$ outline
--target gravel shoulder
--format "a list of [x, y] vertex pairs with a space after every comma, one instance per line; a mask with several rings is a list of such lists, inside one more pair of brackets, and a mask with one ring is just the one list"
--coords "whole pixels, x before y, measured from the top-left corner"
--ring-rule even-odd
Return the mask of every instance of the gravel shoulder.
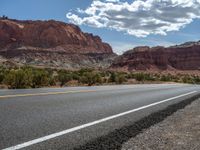
[[159, 123], [152, 126], [128, 141], [123, 144], [121, 149], [124, 150], [158, 150], [162, 149], [169, 150], [199, 150], [200, 148], [200, 99], [198, 99], [191, 104], [182, 109], [179, 110], [172, 115], [167, 117], [166, 119]]

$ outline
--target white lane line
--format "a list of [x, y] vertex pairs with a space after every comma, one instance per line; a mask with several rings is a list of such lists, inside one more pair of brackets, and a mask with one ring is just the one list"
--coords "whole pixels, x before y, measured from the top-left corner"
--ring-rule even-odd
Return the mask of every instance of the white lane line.
[[170, 98], [157, 102], [147, 105], [131, 110], [121, 113], [111, 116], [98, 120], [88, 123], [75, 127], [59, 132], [48, 135], [43, 137], [26, 142], [18, 145], [3, 149], [4, 150], [17, 150], [23, 148], [39, 143], [55, 138], [72, 132], [85, 128], [91, 126], [104, 122], [109, 120], [123, 116], [137, 111], [151, 107], [162, 103], [166, 102], [182, 97], [196, 93], [198, 91], [194, 91], [187, 93], [177, 96]]

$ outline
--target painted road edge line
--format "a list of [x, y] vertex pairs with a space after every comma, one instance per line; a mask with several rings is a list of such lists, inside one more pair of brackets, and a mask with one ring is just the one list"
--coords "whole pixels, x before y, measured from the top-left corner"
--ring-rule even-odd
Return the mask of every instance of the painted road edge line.
[[157, 102], [147, 105], [131, 110], [121, 113], [114, 115], [98, 120], [88, 123], [75, 127], [62, 131], [55, 133], [42, 137], [36, 139], [14, 146], [3, 149], [4, 150], [17, 150], [23, 148], [39, 143], [55, 138], [72, 132], [85, 128], [91, 126], [107, 121], [113, 119], [129, 114], [135, 112], [157, 105], [163, 103], [174, 100], [175, 99], [189, 95], [196, 93], [198, 91], [194, 91], [187, 93], [170, 98]]
[[96, 90], [80, 90], [78, 91], [71, 91], [57, 92], [51, 92], [37, 93], [22, 94], [8, 95], [4, 95], [0, 96], [0, 99], [7, 98], [23, 97], [34, 96], [39, 96], [54, 95], [64, 94], [77, 93], [81, 93], [92, 92], [96, 92]]

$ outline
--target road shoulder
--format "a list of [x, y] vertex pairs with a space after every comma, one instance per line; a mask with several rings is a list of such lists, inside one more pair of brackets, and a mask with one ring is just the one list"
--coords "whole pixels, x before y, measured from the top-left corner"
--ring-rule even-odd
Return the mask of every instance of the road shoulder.
[[178, 150], [189, 149], [195, 150], [200, 149], [200, 142], [199, 144], [200, 138], [200, 99], [196, 100], [192, 104], [187, 106], [183, 109], [181, 109], [174, 113], [173, 115], [169, 116], [163, 121], [150, 127], [150, 128], [145, 130], [141, 133], [139, 134], [135, 137], [126, 142], [122, 145], [122, 150], [133, 150], [131, 149], [138, 150], [149, 149], [154, 150], [165, 149], [167, 150], [174, 149]]

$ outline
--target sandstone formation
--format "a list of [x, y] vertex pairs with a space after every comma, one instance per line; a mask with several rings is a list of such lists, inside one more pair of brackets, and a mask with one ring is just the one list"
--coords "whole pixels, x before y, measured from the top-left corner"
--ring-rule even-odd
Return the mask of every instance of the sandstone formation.
[[45, 67], [52, 67], [70, 69], [79, 69], [84, 67], [97, 68], [108, 68], [116, 70], [135, 71], [159, 71], [168, 70], [166, 71], [180, 70], [184, 71], [189, 70], [200, 70], [200, 42], [188, 42], [183, 44], [165, 48], [160, 46], [151, 48], [147, 46], [137, 47], [124, 53], [123, 55], [117, 57], [117, 56], [112, 50], [109, 44], [102, 42], [101, 38], [88, 33], [83, 33], [78, 26], [57, 21], [52, 20], [46, 21], [22, 21], [5, 18], [0, 18], [0, 64], [9, 65], [22, 65], [26, 64], [34, 66]]
[[52, 20], [46, 21], [23, 21], [1, 18], [0, 21], [0, 54], [4, 59], [21, 64], [27, 64], [39, 66], [52, 67], [63, 67], [69, 69], [73, 68], [90, 67], [108, 67], [112, 61], [116, 56], [113, 52], [109, 44], [103, 43], [100, 37], [87, 33], [83, 33], [79, 27], [72, 24], [68, 24], [61, 22]]
[[137, 47], [124, 53], [123, 55], [118, 57], [113, 63], [110, 68], [115, 69], [129, 71], [142, 70], [144, 71], [169, 70], [200, 70], [200, 41], [198, 42], [188, 42], [183, 44], [165, 48], [166, 47], [155, 47], [151, 48], [146, 46], [142, 47]]

